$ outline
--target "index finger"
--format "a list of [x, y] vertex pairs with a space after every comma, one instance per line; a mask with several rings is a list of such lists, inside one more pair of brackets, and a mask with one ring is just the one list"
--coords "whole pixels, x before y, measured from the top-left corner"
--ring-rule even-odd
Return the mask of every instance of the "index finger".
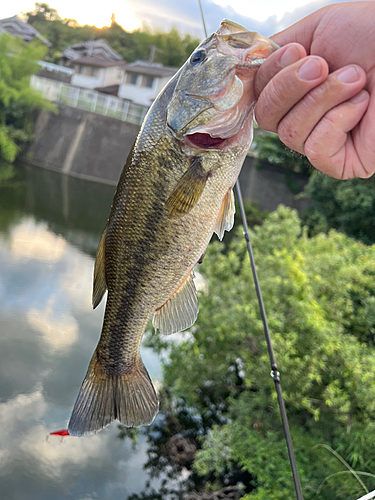
[[307, 55], [304, 47], [298, 43], [291, 43], [281, 48], [269, 56], [263, 63], [258, 70], [255, 79], [254, 86], [256, 99], [268, 83], [279, 71], [305, 57]]

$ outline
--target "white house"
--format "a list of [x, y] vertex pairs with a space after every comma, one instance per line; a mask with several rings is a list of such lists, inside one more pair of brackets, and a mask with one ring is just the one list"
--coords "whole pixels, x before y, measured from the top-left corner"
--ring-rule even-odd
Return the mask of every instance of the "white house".
[[73, 66], [74, 70], [71, 80], [72, 85], [89, 89], [96, 89], [105, 91], [106, 88], [111, 87], [116, 87], [121, 83], [124, 71], [125, 63], [124, 61], [115, 61], [107, 60], [96, 57], [84, 57], [74, 60]]
[[51, 43], [43, 37], [40, 34], [37, 30], [30, 25], [20, 19], [16, 15], [10, 18], [0, 19], [0, 33], [6, 33], [12, 36], [17, 37], [21, 37], [27, 42], [31, 41], [37, 38], [50, 48]]
[[89, 89], [97, 89], [101, 91], [117, 95], [118, 87], [122, 80], [125, 63], [122, 57], [111, 48], [105, 40], [100, 39], [98, 40], [92, 40], [69, 46], [62, 54], [61, 63], [65, 66], [73, 68], [74, 72], [71, 79], [71, 85]]
[[153, 63], [142, 61], [136, 61], [125, 66], [125, 71], [118, 92], [118, 96], [149, 107], [161, 90], [165, 85], [178, 70], [177, 68], [166, 67], [161, 64]]

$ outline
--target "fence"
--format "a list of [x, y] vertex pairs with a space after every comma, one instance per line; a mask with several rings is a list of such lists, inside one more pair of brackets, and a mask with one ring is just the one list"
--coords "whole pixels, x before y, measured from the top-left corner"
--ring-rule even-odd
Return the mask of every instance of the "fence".
[[108, 116], [140, 126], [148, 110], [148, 107], [131, 102], [131, 101], [108, 95], [92, 90], [84, 89], [60, 82], [47, 78], [33, 75], [30, 83], [31, 87], [41, 92], [44, 98], [59, 103]]

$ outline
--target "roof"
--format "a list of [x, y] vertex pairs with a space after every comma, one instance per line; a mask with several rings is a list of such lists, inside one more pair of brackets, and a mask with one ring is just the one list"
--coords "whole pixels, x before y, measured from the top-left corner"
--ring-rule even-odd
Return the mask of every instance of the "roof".
[[30, 41], [37, 37], [40, 40], [49, 47], [52, 45], [49, 41], [42, 37], [38, 31], [30, 25], [20, 19], [16, 15], [10, 18], [0, 19], [0, 32], [5, 32], [15, 37], [22, 37], [26, 41]]
[[93, 90], [107, 94], [113, 95], [116, 96], [118, 95], [119, 85], [117, 84], [118, 85], [114, 85], [103, 87], [97, 87]]
[[84, 42], [69, 46], [62, 54], [62, 59], [66, 59], [70, 61], [73, 61], [77, 59], [86, 57], [90, 57], [98, 59], [103, 59], [107, 61], [123, 61], [123, 58], [111, 48], [105, 40], [101, 39], [97, 40], [93, 40]]
[[141, 74], [150, 76], [169, 77], [173, 76], [178, 70], [178, 68], [168, 67], [162, 65], [162, 64], [146, 62], [147, 61], [136, 61], [125, 66], [126, 72], [133, 73]]
[[112, 61], [101, 58], [95, 57], [83, 57], [72, 60], [72, 64], [77, 64], [88, 65], [86, 66], [103, 67], [124, 66], [126, 63], [123, 61]]

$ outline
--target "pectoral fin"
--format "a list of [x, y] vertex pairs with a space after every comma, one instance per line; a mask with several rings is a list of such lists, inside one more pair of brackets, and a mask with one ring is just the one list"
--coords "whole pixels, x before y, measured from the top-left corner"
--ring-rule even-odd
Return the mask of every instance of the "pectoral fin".
[[187, 213], [192, 209], [199, 199], [203, 191], [210, 173], [203, 170], [200, 158], [196, 157], [191, 161], [191, 165], [178, 182], [174, 190], [167, 201], [166, 207], [169, 215], [173, 217], [178, 217]]
[[183, 284], [161, 308], [154, 312], [153, 323], [154, 328], [159, 330], [163, 334], [172, 334], [186, 329], [193, 325], [197, 317], [199, 309], [195, 285], [193, 279], [193, 273], [191, 273]]
[[220, 213], [215, 230], [214, 230], [221, 241], [224, 235], [224, 230], [229, 231], [232, 229], [234, 222], [235, 206], [233, 190], [231, 188], [226, 195], [223, 201], [222, 207]]
[[97, 250], [95, 263], [94, 270], [94, 280], [93, 285], [92, 304], [94, 309], [98, 306], [103, 296], [107, 289], [105, 274], [105, 238], [107, 225], [104, 230], [100, 241]]

